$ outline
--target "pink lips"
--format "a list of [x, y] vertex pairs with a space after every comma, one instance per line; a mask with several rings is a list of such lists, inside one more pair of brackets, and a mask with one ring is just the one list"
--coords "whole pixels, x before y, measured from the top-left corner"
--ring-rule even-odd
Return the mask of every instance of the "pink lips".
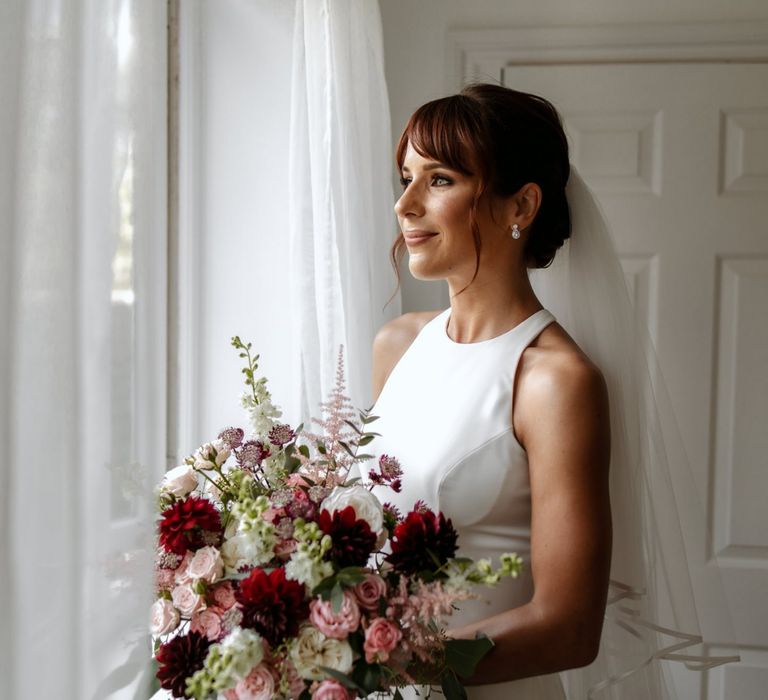
[[425, 231], [417, 230], [408, 230], [410, 231], [404, 232], [404, 236], [407, 243], [412, 244], [418, 243], [426, 240], [438, 234], [434, 232]]

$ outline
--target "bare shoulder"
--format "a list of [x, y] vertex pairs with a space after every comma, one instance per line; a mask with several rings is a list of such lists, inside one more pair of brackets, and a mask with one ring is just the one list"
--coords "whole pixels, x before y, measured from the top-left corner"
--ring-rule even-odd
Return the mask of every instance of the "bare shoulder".
[[542, 425], [542, 416], [550, 416], [562, 420], [575, 412], [587, 412], [607, 420], [607, 390], [604, 377], [601, 371], [559, 324], [551, 323], [524, 352], [519, 363], [515, 384], [513, 418], [514, 431], [521, 439], [531, 432], [532, 425]]
[[384, 324], [378, 331], [373, 343], [372, 370], [373, 398], [377, 399], [389, 375], [423, 327], [443, 311], [408, 312]]

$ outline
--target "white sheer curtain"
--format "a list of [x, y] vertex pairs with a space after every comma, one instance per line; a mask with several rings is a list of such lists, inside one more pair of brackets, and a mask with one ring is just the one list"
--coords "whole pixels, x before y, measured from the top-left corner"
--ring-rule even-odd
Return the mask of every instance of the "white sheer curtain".
[[[2, 391], [0, 489], [0, 579], [5, 611], [0, 629], [0, 695], [5, 698], [50, 698], [78, 700], [133, 697], [151, 650], [145, 643], [149, 585], [145, 579], [147, 539], [152, 524], [147, 494], [137, 479], [143, 473], [150, 483], [164, 470], [165, 205], [166, 3], [153, 0], [5, 0], [0, 8], [0, 321], [0, 387]], [[134, 665], [124, 668], [108, 682], [125, 688], [112, 695], [101, 683], [137, 649]]]
[[393, 211], [392, 154], [388, 96], [384, 76], [383, 41], [379, 7], [376, 0], [297, 0], [294, 33], [289, 162], [290, 182], [289, 212], [292, 268], [285, 273], [291, 292], [291, 320], [296, 341], [294, 363], [297, 369], [297, 406], [306, 425], [310, 416], [319, 416], [318, 403], [327, 398], [334, 385], [338, 347], [343, 343], [348, 393], [357, 408], [371, 405], [371, 346], [378, 327], [401, 312], [399, 293], [384, 310], [384, 306], [396, 287], [388, 261], [389, 249], [397, 233]]

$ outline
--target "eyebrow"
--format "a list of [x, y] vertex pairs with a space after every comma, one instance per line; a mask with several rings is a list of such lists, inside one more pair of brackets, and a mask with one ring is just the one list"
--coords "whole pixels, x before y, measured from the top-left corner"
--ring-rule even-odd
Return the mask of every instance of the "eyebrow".
[[[436, 162], [438, 163], [433, 163], [425, 166], [424, 170], [444, 169], [455, 170], [452, 168], [448, 165], [441, 162]], [[404, 166], [400, 169], [404, 172], [410, 172], [410, 169], [406, 166]]]

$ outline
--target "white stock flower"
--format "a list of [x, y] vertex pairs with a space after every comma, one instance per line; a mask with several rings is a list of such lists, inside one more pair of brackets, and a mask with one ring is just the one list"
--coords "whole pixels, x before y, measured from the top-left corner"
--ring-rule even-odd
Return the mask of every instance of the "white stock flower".
[[383, 528], [383, 513], [382, 506], [377, 497], [364, 487], [357, 484], [349, 487], [337, 486], [321, 504], [321, 509], [327, 510], [332, 514], [336, 511], [340, 511], [347, 507], [352, 506], [358, 518], [366, 521], [374, 534], [378, 534]]
[[232, 678], [241, 680], [248, 676], [252, 669], [264, 659], [264, 650], [262, 637], [251, 629], [236, 628], [220, 643], [221, 651], [228, 671]]
[[296, 581], [305, 585], [311, 590], [316, 586], [324, 579], [333, 574], [333, 567], [330, 561], [319, 561], [309, 552], [305, 550], [297, 550], [291, 556], [285, 567], [286, 578]]
[[351, 671], [353, 664], [353, 652], [347, 641], [329, 638], [312, 625], [305, 625], [300, 631], [290, 650], [290, 656], [297, 671], [302, 678], [313, 680], [322, 680], [327, 676], [319, 667], [324, 666], [343, 673]]
[[221, 548], [221, 555], [228, 573], [237, 572], [242, 566], [256, 566], [268, 563], [274, 556], [274, 549], [277, 539], [274, 533], [266, 534], [258, 530], [240, 531], [224, 543]]

